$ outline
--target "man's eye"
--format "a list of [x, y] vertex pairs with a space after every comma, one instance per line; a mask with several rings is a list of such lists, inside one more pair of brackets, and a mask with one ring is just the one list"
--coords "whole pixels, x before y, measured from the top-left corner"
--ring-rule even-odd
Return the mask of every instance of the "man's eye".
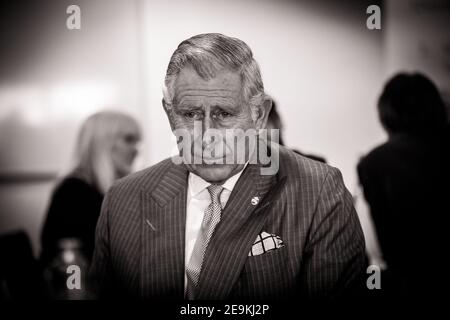
[[231, 116], [231, 113], [224, 111], [220, 112], [218, 113], [220, 114], [218, 114], [220, 118], [226, 118]]
[[189, 119], [197, 119], [199, 118], [199, 114], [195, 112], [188, 112], [184, 113], [184, 116]]

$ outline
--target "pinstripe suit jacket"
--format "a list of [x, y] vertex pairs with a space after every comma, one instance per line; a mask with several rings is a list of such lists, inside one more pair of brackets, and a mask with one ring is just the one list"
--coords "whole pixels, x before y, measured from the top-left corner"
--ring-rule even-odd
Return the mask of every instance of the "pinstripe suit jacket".
[[[248, 165], [235, 186], [207, 248], [199, 280], [197, 295], [198, 299], [282, 299], [300, 295], [308, 297], [329, 297], [339, 295], [346, 291], [363, 271], [365, 260], [363, 234], [349, 193], [345, 187], [340, 173], [337, 169], [301, 156], [281, 146], [279, 171], [276, 175], [268, 176], [260, 175], [260, 165]], [[182, 165], [175, 165], [169, 158], [151, 167], [122, 179], [112, 187], [105, 197], [96, 232], [96, 244], [91, 272], [101, 295], [147, 299], [184, 299], [184, 270], [186, 202], [188, 170]], [[248, 256], [256, 236], [263, 231], [280, 236], [285, 246], [257, 256]], [[256, 195], [262, 199], [257, 206], [252, 205], [251, 200]]]

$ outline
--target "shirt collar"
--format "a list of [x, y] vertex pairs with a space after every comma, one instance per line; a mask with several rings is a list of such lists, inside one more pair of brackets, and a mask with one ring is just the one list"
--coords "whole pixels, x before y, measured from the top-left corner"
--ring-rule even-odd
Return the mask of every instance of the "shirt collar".
[[[205, 189], [211, 184], [199, 176], [191, 172], [189, 174], [189, 183], [191, 190], [191, 196], [195, 196], [197, 195]], [[248, 163], [249, 162], [247, 162], [242, 170], [226, 180], [222, 185], [223, 187], [231, 192], [234, 188], [234, 187]]]

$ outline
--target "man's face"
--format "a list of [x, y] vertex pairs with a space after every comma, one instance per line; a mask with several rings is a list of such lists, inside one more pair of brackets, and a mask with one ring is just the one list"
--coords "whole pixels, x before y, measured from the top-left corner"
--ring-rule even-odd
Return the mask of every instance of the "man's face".
[[[195, 157], [203, 157], [204, 161], [200, 164], [186, 164], [189, 170], [211, 183], [223, 183], [230, 177], [239, 172], [244, 167], [244, 163], [226, 163], [225, 158], [228, 153], [233, 151], [233, 143], [227, 142], [225, 130], [241, 129], [243, 130], [260, 128], [261, 123], [256, 117], [254, 122], [252, 118], [251, 109], [244, 100], [242, 93], [242, 86], [240, 75], [236, 72], [225, 70], [218, 72], [215, 78], [208, 80], [202, 79], [192, 67], [188, 66], [182, 69], [174, 83], [174, 95], [171, 110], [165, 107], [173, 130], [188, 130], [192, 142], [191, 151]], [[208, 133], [209, 129], [219, 130], [223, 135], [223, 139], [212, 139]], [[194, 122], [197, 127], [201, 125], [202, 131], [198, 134], [194, 134]]]

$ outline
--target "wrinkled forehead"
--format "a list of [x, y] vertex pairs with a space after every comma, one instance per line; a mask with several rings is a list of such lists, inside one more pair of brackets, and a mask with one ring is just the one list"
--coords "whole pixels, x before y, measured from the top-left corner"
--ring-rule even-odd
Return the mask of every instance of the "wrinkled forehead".
[[216, 72], [214, 77], [210, 79], [204, 79], [197, 73], [193, 67], [186, 65], [180, 72], [174, 83], [174, 103], [179, 104], [187, 100], [210, 99], [242, 100], [242, 81], [239, 72], [226, 69], [223, 69]]

